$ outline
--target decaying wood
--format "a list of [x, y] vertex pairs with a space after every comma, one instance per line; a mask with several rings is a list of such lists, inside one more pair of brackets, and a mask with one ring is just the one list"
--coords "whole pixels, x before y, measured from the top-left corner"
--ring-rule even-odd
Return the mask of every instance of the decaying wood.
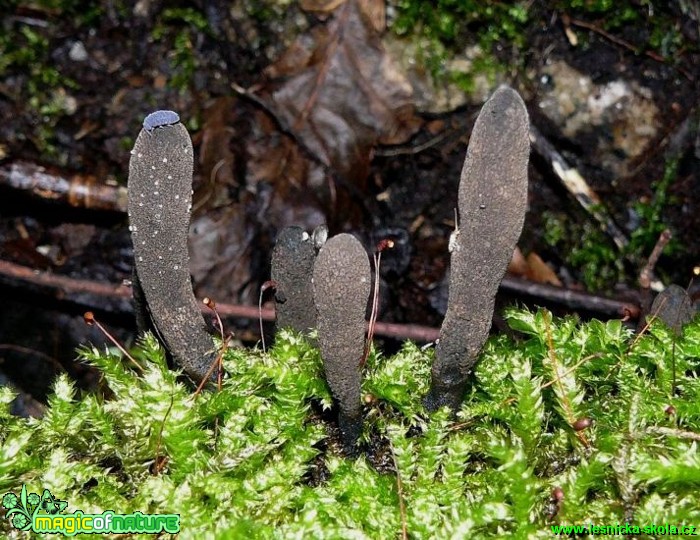
[[39, 199], [66, 204], [78, 208], [84, 208], [94, 210], [106, 210], [118, 212], [126, 212], [128, 195], [126, 187], [99, 181], [95, 176], [76, 174], [68, 176], [53, 169], [46, 168], [37, 164], [23, 161], [16, 161], [0, 165], [0, 184], [29, 194]]
[[583, 310], [607, 318], [622, 318], [633, 320], [639, 318], [640, 309], [637, 303], [629, 301], [623, 301], [580, 291], [571, 290], [546, 284], [538, 283], [518, 278], [506, 277], [501, 281], [501, 290], [528, 297], [532, 300], [549, 302], [573, 310]]

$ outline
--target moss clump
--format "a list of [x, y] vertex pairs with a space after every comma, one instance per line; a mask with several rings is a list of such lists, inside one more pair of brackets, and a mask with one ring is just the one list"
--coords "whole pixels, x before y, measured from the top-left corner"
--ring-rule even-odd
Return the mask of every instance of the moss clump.
[[[421, 60], [435, 79], [448, 79], [456, 83], [465, 93], [474, 90], [474, 75], [485, 74], [492, 82], [497, 72], [506, 69], [493, 53], [495, 48], [507, 43], [519, 50], [525, 46], [525, 33], [529, 20], [527, 2], [506, 3], [493, 1], [440, 0], [436, 2], [424, 0], [401, 0], [393, 3], [397, 15], [389, 21], [391, 30], [398, 36], [412, 36], [424, 44]], [[456, 71], [445, 72], [445, 63], [469, 45], [479, 47], [482, 53], [473, 59], [473, 72]]]
[[[431, 356], [409, 343], [393, 358], [370, 355], [363, 389], [366, 399], [364, 442], [375, 449], [373, 458], [344, 459], [331, 443], [333, 428], [321, 420], [318, 410], [331, 404], [318, 351], [294, 334], [282, 332], [270, 353], [228, 349], [224, 362], [226, 375], [222, 391], [194, 396], [167, 367], [156, 340], [147, 335], [136, 352], [146, 371], [141, 377], [127, 370], [115, 354], [83, 347], [81, 356], [100, 370], [113, 396], [79, 395], [66, 376], [58, 379], [43, 419], [21, 419], [9, 415], [10, 390], [0, 391], [0, 493], [49, 489], [55, 497], [68, 501], [68, 511], [181, 513], [182, 538], [222, 537], [279, 538], [394, 538], [405, 525], [410, 537], [551, 537], [551, 525], [623, 523], [634, 525], [700, 523], [700, 456], [696, 448], [700, 433], [700, 322], [690, 323], [678, 339], [665, 327], [654, 323], [647, 334], [635, 338], [619, 321], [579, 323], [574, 319], [554, 320], [548, 312], [511, 311], [506, 315], [512, 328], [527, 336], [519, 344], [502, 335], [489, 341], [456, 421], [443, 409], [426, 416], [420, 401], [428, 388]], [[671, 397], [672, 363], [676, 363], [678, 396]], [[9, 536], [13, 526], [3, 518], [0, 533]], [[578, 432], [573, 428], [585, 418], [591, 427]], [[563, 497], [551, 498], [554, 487]]]

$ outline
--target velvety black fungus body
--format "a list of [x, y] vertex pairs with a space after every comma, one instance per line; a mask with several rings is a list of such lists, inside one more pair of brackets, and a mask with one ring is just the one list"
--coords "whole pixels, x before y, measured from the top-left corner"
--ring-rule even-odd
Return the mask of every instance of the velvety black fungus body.
[[451, 269], [447, 312], [441, 330], [432, 371], [431, 389], [426, 399], [426, 406], [430, 411], [446, 405], [454, 410], [458, 409], [462, 399], [468, 376], [487, 337], [491, 324], [496, 293], [521, 232], [527, 205], [527, 172], [529, 156], [529, 118], [523, 102], [515, 90], [501, 86], [484, 106], [477, 119], [470, 140], [459, 186], [459, 230], [451, 242]]
[[317, 313], [318, 336], [326, 379], [340, 408], [339, 423], [345, 446], [349, 451], [353, 448], [361, 431], [362, 420], [361, 415], [360, 388], [361, 379], [360, 362], [363, 354], [366, 323], [365, 317], [370, 290], [370, 268], [367, 253], [359, 241], [350, 234], [340, 234], [327, 241], [318, 254], [313, 273], [313, 290]]
[[190, 279], [187, 240], [189, 226], [192, 192], [193, 151], [189, 134], [181, 123], [162, 125], [152, 131], [142, 130], [135, 144], [130, 161], [128, 192], [128, 208], [135, 263], [134, 295], [137, 306], [145, 306], [146, 310], [139, 318], [139, 323], [154, 329], [176, 364], [198, 382], [204, 378], [215, 356], [213, 339], [206, 332], [204, 319], [194, 296]]
[[306, 332], [316, 327], [316, 316], [313, 299], [313, 291], [311, 282], [316, 252], [313, 240], [301, 227], [292, 226], [281, 230], [272, 253], [271, 264], [271, 278], [275, 281], [276, 325], [278, 329], [290, 328], [298, 332]]

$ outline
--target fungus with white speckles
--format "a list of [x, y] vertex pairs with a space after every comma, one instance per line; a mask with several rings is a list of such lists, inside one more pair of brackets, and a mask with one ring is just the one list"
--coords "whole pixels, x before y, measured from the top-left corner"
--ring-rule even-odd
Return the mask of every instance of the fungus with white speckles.
[[327, 228], [324, 224], [314, 230], [313, 236], [309, 236], [303, 229], [297, 226], [285, 227], [279, 234], [272, 252], [271, 263], [271, 279], [275, 282], [276, 324], [277, 329], [290, 328], [298, 332], [308, 333], [311, 329], [316, 328], [316, 320], [311, 279], [317, 251], [323, 244], [327, 235]]
[[[144, 128], [138, 136], [130, 162], [128, 186], [128, 209], [134, 248], [135, 264], [133, 284], [139, 330], [153, 329], [160, 339], [175, 363], [197, 382], [203, 380], [215, 358], [215, 344], [207, 332], [205, 323], [194, 295], [190, 279], [187, 239], [190, 216], [184, 205], [168, 205], [159, 213], [154, 212], [160, 192], [167, 198], [181, 197], [190, 201], [193, 169], [192, 144], [188, 133], [173, 111], [157, 111], [144, 119]], [[161, 181], [160, 191], [153, 191], [152, 169]]]

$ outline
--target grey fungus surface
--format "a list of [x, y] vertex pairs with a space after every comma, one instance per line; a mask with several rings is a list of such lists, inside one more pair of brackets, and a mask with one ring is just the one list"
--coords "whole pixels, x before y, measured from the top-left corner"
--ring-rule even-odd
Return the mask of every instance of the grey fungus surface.
[[179, 123], [180, 119], [179, 115], [176, 112], [168, 110], [158, 110], [146, 116], [143, 122], [143, 127], [146, 131], [151, 132], [157, 128]]
[[189, 135], [183, 124], [177, 123], [152, 131], [142, 130], [137, 138], [130, 160], [128, 191], [128, 209], [135, 264], [134, 296], [137, 309], [145, 304], [140, 320], [141, 325], [146, 321], [156, 332], [175, 363], [197, 382], [203, 379], [215, 357], [214, 341], [207, 332], [205, 322], [195, 298], [190, 279], [187, 242], [192, 196], [193, 149]]
[[451, 269], [447, 312], [441, 329], [432, 370], [431, 390], [425, 400], [426, 409], [433, 411], [445, 405], [457, 412], [461, 403], [469, 374], [488, 335], [491, 325], [496, 294], [521, 232], [527, 207], [529, 144], [529, 119], [524, 103], [516, 91], [507, 87], [500, 87], [483, 107], [476, 121], [469, 144], [460, 182], [458, 199], [459, 211], [459, 234], [454, 237], [454, 248], [451, 253]]
[[692, 299], [685, 289], [675, 284], [671, 284], [663, 291], [657, 295], [653, 303], [649, 314], [656, 317], [665, 323], [678, 336], [682, 335], [683, 326], [692, 320], [696, 313]]
[[317, 257], [313, 272], [313, 291], [317, 314], [318, 337], [326, 379], [333, 395], [339, 405], [339, 424], [346, 449], [351, 452], [360, 434], [362, 425], [360, 391], [361, 377], [360, 362], [363, 354], [366, 324], [365, 317], [370, 291], [371, 276], [368, 255], [361, 243], [351, 234], [340, 234], [329, 239], [322, 247]]
[[316, 252], [313, 240], [301, 227], [291, 226], [283, 229], [279, 234], [272, 252], [271, 261], [271, 278], [275, 283], [276, 325], [277, 329], [290, 328], [298, 332], [308, 333], [312, 329], [316, 327], [316, 317], [313, 299], [312, 276]]

